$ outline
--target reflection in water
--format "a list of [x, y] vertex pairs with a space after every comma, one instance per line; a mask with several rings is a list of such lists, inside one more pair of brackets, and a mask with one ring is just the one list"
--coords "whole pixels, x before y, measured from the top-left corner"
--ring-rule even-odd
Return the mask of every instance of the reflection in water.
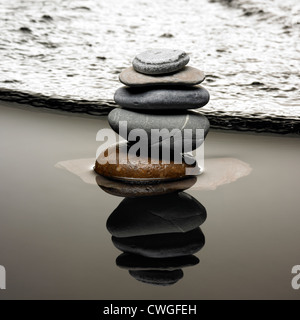
[[204, 245], [205, 239], [203, 234], [200, 228], [194, 228], [196, 229], [186, 232], [169, 233], [138, 236], [119, 238], [112, 235], [112, 240], [114, 244], [118, 249], [128, 253], [139, 254], [146, 257], [157, 258], [174, 257], [187, 255], [197, 253]]
[[198, 264], [199, 260], [194, 254], [201, 250], [205, 243], [205, 238], [199, 226], [206, 220], [206, 210], [197, 200], [188, 194], [183, 192], [176, 192], [164, 195], [133, 198], [125, 198], [113, 212], [109, 217], [107, 221], [107, 229], [112, 235], [112, 241], [116, 248], [123, 252], [116, 260], [116, 264], [120, 267], [129, 270], [129, 274], [137, 280], [145, 283], [164, 286], [174, 284], [183, 277], [183, 268]]
[[165, 195], [136, 198], [125, 198], [113, 212], [107, 220], [107, 228], [112, 235], [120, 238], [127, 237], [179, 232], [186, 232], [194, 229], [201, 225], [206, 219], [206, 210], [197, 200], [187, 193], [182, 192]]
[[182, 191], [187, 189], [196, 190], [213, 190], [222, 185], [231, 183], [250, 174], [252, 170], [249, 164], [234, 158], [209, 158], [205, 160], [205, 171], [201, 176], [188, 178], [183, 180], [149, 185], [137, 184], [130, 184], [119, 181], [107, 179], [96, 174], [93, 169], [94, 163], [94, 158], [63, 161], [56, 164], [57, 168], [65, 169], [78, 176], [85, 182], [91, 184], [98, 184], [101, 189], [110, 194], [125, 198], [109, 217], [107, 223], [107, 227], [112, 236], [112, 240], [115, 246], [124, 253], [119, 256], [116, 262], [119, 267], [129, 270], [130, 275], [139, 281], [159, 285], [168, 285], [173, 284], [183, 277], [182, 268], [199, 264], [198, 258], [193, 255], [204, 246], [205, 238], [199, 227], [206, 219], [206, 210], [197, 200]]
[[124, 253], [119, 255], [116, 260], [116, 264], [121, 268], [132, 270], [173, 270], [184, 267], [193, 266], [199, 263], [199, 259], [193, 255], [188, 255], [179, 257], [163, 258], [157, 259], [153, 259], [139, 255], [132, 254], [128, 253]]
[[197, 176], [192, 176], [176, 181], [167, 181], [145, 185], [141, 184], [135, 184], [125, 183], [119, 180], [112, 180], [102, 176], [98, 175], [96, 178], [96, 182], [101, 189], [108, 193], [116, 196], [127, 197], [139, 197], [152, 196], [164, 194], [171, 193], [178, 191], [182, 191], [187, 189], [191, 187], [197, 182]]

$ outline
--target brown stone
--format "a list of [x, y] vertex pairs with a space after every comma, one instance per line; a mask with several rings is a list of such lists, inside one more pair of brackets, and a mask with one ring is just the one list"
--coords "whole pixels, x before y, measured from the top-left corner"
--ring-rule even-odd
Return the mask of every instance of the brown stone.
[[[98, 174], [108, 178], [126, 181], [126, 182], [149, 183], [159, 182], [167, 180], [176, 180], [188, 177], [186, 176], [186, 168], [192, 168], [196, 165], [188, 165], [183, 161], [179, 164], [175, 164], [172, 160], [165, 164], [161, 159], [156, 163], [151, 163], [151, 158], [136, 157], [133, 159], [129, 159], [127, 154], [118, 146], [112, 146], [101, 153], [96, 161], [94, 169]], [[125, 159], [124, 163], [120, 163], [119, 159]], [[102, 160], [106, 158], [106, 163], [101, 164]]]
[[163, 75], [148, 75], [137, 72], [132, 67], [126, 68], [128, 69], [123, 70], [119, 76], [119, 80], [124, 84], [131, 87], [149, 86], [160, 85], [195, 85], [201, 83], [205, 78], [204, 72], [192, 67], [188, 66], [175, 73]]

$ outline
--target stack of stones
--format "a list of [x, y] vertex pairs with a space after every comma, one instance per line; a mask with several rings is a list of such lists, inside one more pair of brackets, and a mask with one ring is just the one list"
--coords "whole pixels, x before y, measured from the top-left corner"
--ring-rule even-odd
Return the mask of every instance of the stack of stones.
[[[209, 92], [199, 84], [205, 79], [204, 72], [190, 66], [186, 66], [190, 59], [189, 55], [182, 50], [158, 49], [152, 49], [137, 55], [132, 62], [132, 66], [122, 71], [118, 79], [125, 85], [117, 90], [114, 97], [115, 102], [122, 108], [116, 108], [109, 113], [108, 120], [112, 129], [128, 141], [125, 149], [118, 146], [109, 148], [100, 155], [108, 160], [107, 164], [102, 164], [98, 157], [95, 167], [95, 171], [105, 177], [125, 181], [150, 183], [155, 181], [178, 180], [186, 177], [186, 168], [196, 166], [191, 160], [180, 163], [174, 159], [199, 147], [203, 142], [209, 130], [209, 121], [205, 116], [196, 111], [190, 110], [201, 108], [209, 102]], [[141, 149], [145, 147], [149, 152], [146, 160], [141, 156], [133, 161], [112, 163], [109, 159], [118, 158], [123, 151], [128, 158], [128, 150], [133, 144], [130, 134], [135, 129], [143, 129], [145, 134], [137, 140]], [[153, 149], [160, 151], [154, 155], [159, 159], [154, 164], [149, 155]], [[170, 154], [170, 163], [163, 161], [164, 147]], [[153, 129], [156, 129], [160, 136], [159, 139], [153, 139]], [[196, 133], [196, 129], [203, 129], [204, 135], [200, 138]], [[164, 140], [170, 137], [170, 133], [175, 132], [167, 145]], [[121, 128], [121, 124], [126, 121], [126, 127]], [[185, 136], [184, 131], [190, 133]]]

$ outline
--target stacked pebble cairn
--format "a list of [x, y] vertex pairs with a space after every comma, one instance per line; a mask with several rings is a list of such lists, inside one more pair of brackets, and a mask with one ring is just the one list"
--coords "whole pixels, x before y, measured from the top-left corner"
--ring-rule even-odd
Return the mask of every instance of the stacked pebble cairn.
[[[203, 72], [187, 65], [190, 59], [189, 55], [182, 50], [160, 49], [151, 49], [136, 56], [132, 62], [133, 66], [123, 70], [118, 79], [125, 85], [117, 90], [114, 97], [115, 102], [122, 107], [113, 109], [108, 116], [109, 124], [114, 131], [128, 141], [124, 150], [120, 145], [110, 147], [102, 153], [96, 161], [95, 171], [104, 177], [121, 180], [125, 182], [149, 183], [170, 180], [178, 180], [186, 177], [186, 168], [195, 166], [195, 162], [185, 161], [183, 154], [190, 152], [201, 145], [209, 130], [209, 122], [207, 118], [199, 113], [190, 109], [199, 109], [209, 102], [209, 94], [207, 90], [199, 85], [205, 77]], [[146, 158], [141, 156], [132, 161], [119, 162], [120, 155], [125, 152], [122, 156], [128, 157], [128, 149], [136, 142], [129, 138], [133, 129], [143, 129], [145, 134], [137, 140], [142, 149], [146, 148], [149, 152]], [[159, 139], [153, 139], [153, 128], [160, 134]], [[170, 154], [170, 162], [163, 161], [163, 154]], [[173, 130], [177, 130], [167, 144], [164, 143]], [[159, 151], [154, 155], [159, 160], [153, 163], [152, 150]], [[196, 129], [203, 129], [204, 134], [199, 137], [196, 133]], [[104, 157], [108, 159], [106, 163], [98, 160]], [[178, 154], [184, 160], [178, 164]], [[126, 126], [120, 127], [125, 120]], [[111, 160], [117, 159], [116, 164]], [[168, 148], [167, 153], [163, 152]], [[188, 135], [183, 134], [188, 131]]]

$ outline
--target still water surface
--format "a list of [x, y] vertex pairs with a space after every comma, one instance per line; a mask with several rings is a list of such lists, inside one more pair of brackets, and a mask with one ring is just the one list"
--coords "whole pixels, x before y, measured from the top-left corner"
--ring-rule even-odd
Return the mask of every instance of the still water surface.
[[[205, 246], [195, 254], [200, 260], [200, 264], [183, 268], [184, 277], [172, 286], [154, 286], [137, 281], [124, 269], [118, 267], [114, 261], [122, 253], [112, 243], [111, 236], [106, 227], [106, 220], [123, 199], [104, 192], [96, 184], [86, 183], [76, 175], [58, 168], [56, 164], [62, 161], [93, 158], [99, 145], [95, 140], [97, 130], [108, 126], [105, 118], [80, 117], [64, 113], [59, 114], [16, 105], [2, 104], [0, 122], [0, 178], [0, 264], [5, 266], [7, 274], [7, 290], [0, 290], [0, 299], [143, 299], [231, 299], [235, 298], [248, 299], [300, 299], [300, 291], [291, 289], [292, 266], [300, 263], [299, 247], [300, 243], [299, 185], [300, 177], [300, 142], [299, 137], [215, 131], [210, 132], [205, 143], [205, 156], [209, 165], [209, 159], [231, 158], [252, 168], [230, 183], [220, 183], [215, 190], [208, 190], [193, 188], [184, 192], [193, 196], [206, 210], [207, 216], [201, 228], [205, 238]], [[227, 180], [218, 174], [214, 179]], [[227, 163], [222, 165], [225, 172]], [[164, 203], [164, 209], [168, 208], [168, 204]]]

